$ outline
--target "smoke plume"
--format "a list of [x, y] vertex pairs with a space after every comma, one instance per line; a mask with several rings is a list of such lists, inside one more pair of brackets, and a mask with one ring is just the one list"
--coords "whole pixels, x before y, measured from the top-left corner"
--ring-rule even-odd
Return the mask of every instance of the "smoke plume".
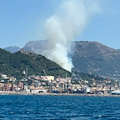
[[73, 66], [71, 58], [68, 56], [71, 51], [71, 44], [73, 40], [74, 42], [75, 37], [79, 35], [80, 37], [80, 35], [88, 23], [88, 22], [92, 16], [93, 15], [99, 11], [98, 3], [96, 1], [98, 0], [64, 0], [61, 5], [57, 12], [52, 16], [50, 18], [46, 20], [45, 25], [46, 30], [48, 39], [49, 40], [48, 42], [47, 49], [43, 54], [48, 58], [52, 60], [57, 63], [65, 69], [69, 71], [71, 71], [71, 69]]

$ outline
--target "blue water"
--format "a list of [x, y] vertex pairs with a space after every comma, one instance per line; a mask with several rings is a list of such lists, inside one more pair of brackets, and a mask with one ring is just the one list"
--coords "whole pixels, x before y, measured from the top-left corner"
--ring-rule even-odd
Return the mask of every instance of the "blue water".
[[1, 95], [0, 98], [0, 120], [120, 120], [120, 97], [96, 97], [78, 96], [38, 96], [32, 95], [34, 96], [8, 95]]

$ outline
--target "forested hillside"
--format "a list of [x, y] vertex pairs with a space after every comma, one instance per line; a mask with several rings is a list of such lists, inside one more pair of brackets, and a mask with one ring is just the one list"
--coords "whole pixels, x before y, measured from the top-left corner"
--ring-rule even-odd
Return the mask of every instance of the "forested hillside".
[[2, 73], [6, 74], [10, 76], [14, 76], [18, 78], [20, 78], [24, 76], [23, 73], [24, 70], [28, 69], [28, 75], [44, 75], [46, 74], [42, 71], [45, 71], [47, 75], [51, 75], [65, 77], [66, 75], [66, 71], [68, 76], [72, 75], [71, 74], [71, 73], [65, 70], [55, 63], [49, 60], [43, 56], [32, 53], [21, 51], [13, 54], [2, 49], [0, 49], [0, 73]]

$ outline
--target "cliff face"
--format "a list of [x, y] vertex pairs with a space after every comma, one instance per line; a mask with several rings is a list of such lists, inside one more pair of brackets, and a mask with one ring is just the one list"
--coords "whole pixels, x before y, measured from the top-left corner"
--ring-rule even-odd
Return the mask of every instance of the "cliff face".
[[[72, 48], [74, 52], [72, 53], [75, 53], [71, 56], [72, 58], [72, 59], [75, 69], [78, 69], [79, 71], [89, 73], [101, 75], [111, 77], [120, 77], [120, 50], [117, 50], [109, 47], [97, 42], [79, 41], [75, 41], [74, 43], [74, 47]], [[26, 44], [23, 49], [29, 51], [34, 52], [38, 54], [40, 54], [46, 49], [48, 48], [46, 46], [47, 40], [43, 41], [39, 40], [41, 41], [32, 41]]]

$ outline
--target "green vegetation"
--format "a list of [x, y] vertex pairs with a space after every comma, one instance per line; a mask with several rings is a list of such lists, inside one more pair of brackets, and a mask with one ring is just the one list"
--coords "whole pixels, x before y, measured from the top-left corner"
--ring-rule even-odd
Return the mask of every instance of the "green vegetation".
[[68, 76], [71, 76], [71, 73], [65, 70], [55, 63], [49, 60], [43, 56], [32, 53], [26, 52], [23, 51], [19, 52], [13, 54], [2, 49], [0, 49], [0, 73], [7, 74], [5, 75], [13, 76], [17, 78], [21, 78], [24, 77], [23, 71], [27, 69], [25, 68], [28, 68], [28, 76], [31, 75], [45, 75], [45, 72], [44, 74], [43, 70], [45, 71], [47, 75], [52, 75], [56, 77], [58, 76], [65, 77], [66, 75], [66, 71]]

